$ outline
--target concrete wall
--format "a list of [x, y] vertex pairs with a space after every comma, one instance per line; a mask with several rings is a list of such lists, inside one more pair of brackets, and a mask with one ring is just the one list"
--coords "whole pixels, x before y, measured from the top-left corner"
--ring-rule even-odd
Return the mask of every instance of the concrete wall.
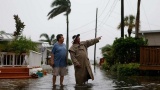
[[[143, 37], [148, 40], [148, 45], [151, 46], [159, 46], [160, 44], [160, 32], [158, 33], [143, 33]], [[141, 37], [142, 37], [142, 34], [138, 35]]]

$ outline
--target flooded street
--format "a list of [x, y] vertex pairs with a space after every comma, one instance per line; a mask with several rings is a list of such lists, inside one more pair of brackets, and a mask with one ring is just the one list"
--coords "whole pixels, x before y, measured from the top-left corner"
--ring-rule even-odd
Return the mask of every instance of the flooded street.
[[56, 85], [54, 88], [52, 85], [52, 74], [47, 74], [46, 76], [36, 79], [0, 79], [0, 90], [160, 90], [160, 77], [134, 77], [130, 78], [120, 77], [113, 77], [112, 75], [108, 74], [102, 70], [100, 70], [97, 66], [95, 71], [95, 73], [92, 66], [92, 69], [94, 73], [95, 81], [89, 80], [88, 84], [87, 84], [83, 86], [77, 86], [75, 85], [74, 68], [73, 66], [69, 66], [68, 69], [68, 74], [64, 79], [64, 85], [62, 88], [59, 84], [59, 77], [57, 77]]

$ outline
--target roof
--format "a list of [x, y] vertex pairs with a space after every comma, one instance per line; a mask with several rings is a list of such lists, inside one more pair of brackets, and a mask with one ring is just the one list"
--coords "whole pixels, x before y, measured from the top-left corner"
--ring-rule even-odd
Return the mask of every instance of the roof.
[[[143, 31], [139, 31], [139, 33], [160, 33], [160, 30], [141, 30]], [[131, 32], [135, 34], [135, 31], [133, 31]]]
[[42, 47], [52, 47], [54, 45], [49, 45], [49, 43], [48, 42], [36, 41], [32, 41], [38, 44], [42, 45]]
[[[14, 37], [13, 34], [9, 33], [0, 33], [0, 41], [12, 41]], [[34, 41], [35, 43], [42, 44], [43, 47], [52, 47], [54, 45], [50, 45], [46, 42], [36, 41]]]
[[44, 47], [52, 47], [54, 45], [49, 45], [49, 43], [47, 42], [43, 42], [42, 45]]
[[13, 34], [9, 33], [0, 33], [0, 41], [10, 41], [14, 38]]

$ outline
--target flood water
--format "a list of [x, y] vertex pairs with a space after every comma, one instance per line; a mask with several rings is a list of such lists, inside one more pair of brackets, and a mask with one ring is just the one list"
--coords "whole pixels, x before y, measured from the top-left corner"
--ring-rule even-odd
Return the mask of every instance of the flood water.
[[74, 68], [73, 66], [68, 66], [68, 75], [65, 76], [64, 81], [64, 85], [62, 88], [59, 84], [59, 77], [57, 77], [56, 86], [53, 87], [52, 82], [52, 74], [47, 74], [46, 76], [35, 79], [0, 79], [0, 90], [160, 90], [160, 77], [121, 77], [123, 76], [119, 77], [113, 76], [100, 69], [97, 66], [94, 72], [93, 67], [92, 68], [94, 74], [95, 80], [89, 80], [88, 84], [81, 86], [77, 86], [75, 85]]

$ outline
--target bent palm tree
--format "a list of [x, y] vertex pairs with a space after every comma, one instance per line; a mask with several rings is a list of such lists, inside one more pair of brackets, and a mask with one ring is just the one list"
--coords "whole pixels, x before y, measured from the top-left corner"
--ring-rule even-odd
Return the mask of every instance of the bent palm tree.
[[[67, 30], [66, 43], [66, 47], [68, 52], [69, 43], [68, 44], [69, 40], [69, 24], [68, 15], [70, 14], [71, 10], [71, 5], [70, 0], [56, 0], [52, 2], [51, 7], [53, 7], [53, 8], [48, 14], [49, 18], [47, 19], [51, 19], [56, 16], [64, 12], [65, 12], [66, 19], [67, 25]], [[68, 57], [68, 53], [67, 54], [67, 59]]]
[[[128, 26], [128, 35], [130, 38], [132, 31], [132, 30], [135, 26], [135, 17], [132, 15], [128, 15], [130, 16], [126, 16], [124, 19], [124, 27], [127, 26]], [[120, 23], [117, 28], [120, 29], [121, 27], [121, 23]]]
[[53, 33], [49, 39], [49, 35], [45, 33], [43, 33], [40, 35], [40, 39], [41, 37], [45, 37], [45, 41], [44, 39], [39, 40], [41, 41], [50, 43], [48, 44], [51, 45], [55, 43], [56, 42], [55, 35]]

